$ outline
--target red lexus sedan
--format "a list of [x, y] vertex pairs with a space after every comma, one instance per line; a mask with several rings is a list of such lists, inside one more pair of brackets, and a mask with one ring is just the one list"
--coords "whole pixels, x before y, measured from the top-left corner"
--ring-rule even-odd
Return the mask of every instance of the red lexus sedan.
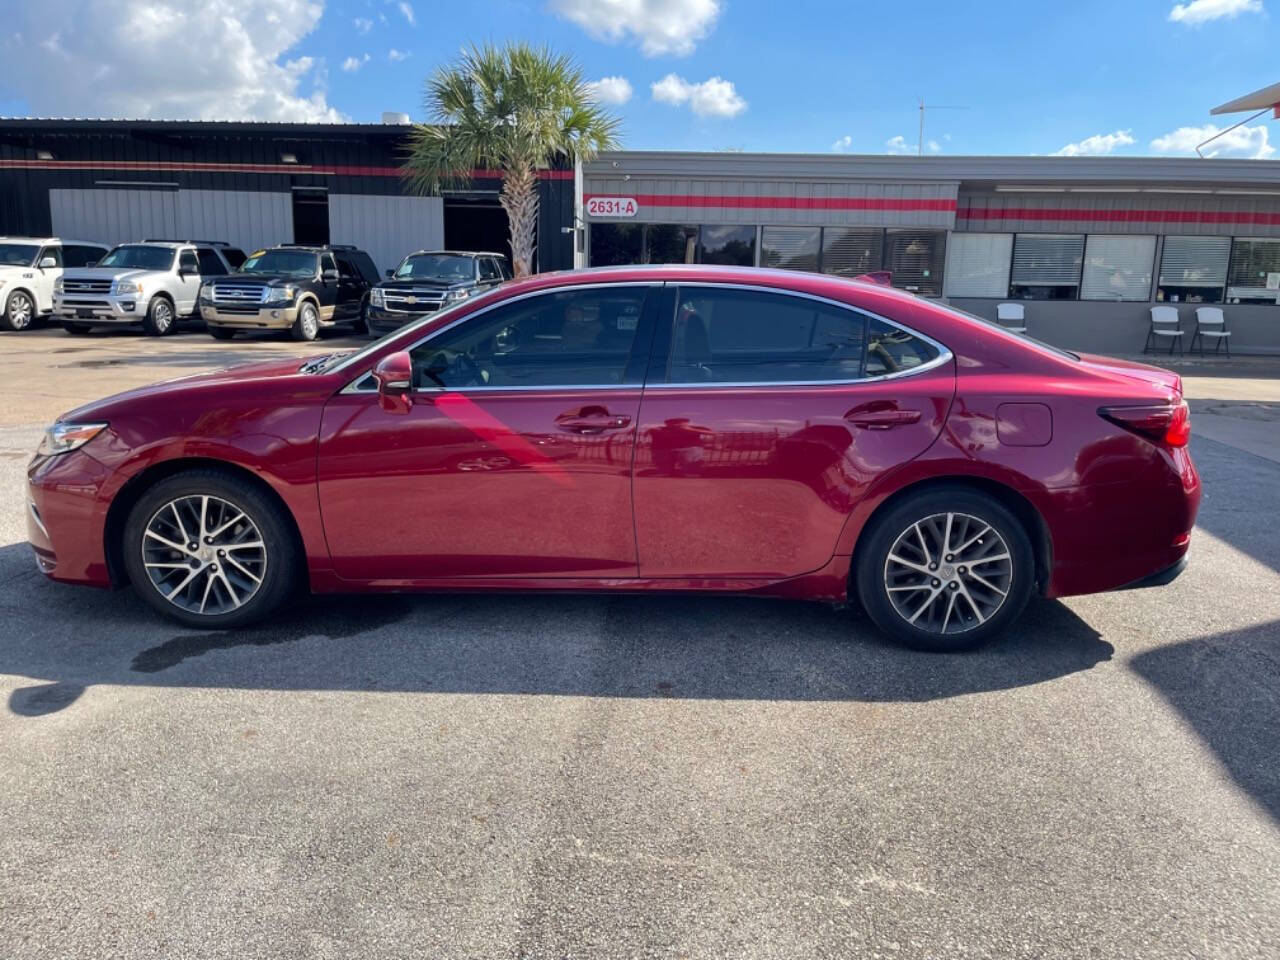
[[945, 650], [969, 647], [1009, 629], [1033, 592], [1052, 597], [1166, 583], [1182, 570], [1199, 499], [1199, 480], [1187, 449], [1189, 422], [1178, 376], [1150, 366], [1064, 352], [1014, 335], [954, 309], [869, 283], [803, 273], [698, 266], [624, 268], [544, 275], [506, 285], [428, 316], [356, 352], [252, 364], [131, 391], [72, 411], [51, 427], [29, 469], [29, 534], [40, 568], [55, 580], [99, 586], [131, 585], [156, 609], [194, 627], [225, 628], [260, 620], [304, 587], [314, 592], [440, 590], [731, 591], [844, 603], [855, 597], [885, 633], [916, 647]]

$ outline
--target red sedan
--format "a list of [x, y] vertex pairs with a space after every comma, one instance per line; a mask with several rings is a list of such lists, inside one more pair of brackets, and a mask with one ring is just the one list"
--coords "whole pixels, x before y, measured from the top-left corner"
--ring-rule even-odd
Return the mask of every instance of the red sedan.
[[192, 626], [223, 629], [263, 618], [304, 587], [314, 592], [396, 590], [732, 591], [845, 603], [854, 597], [882, 629], [903, 642], [933, 650], [969, 647], [1009, 628], [1033, 592], [1053, 597], [1169, 582], [1183, 566], [1200, 494], [1179, 377], [1154, 367], [1062, 351], [1018, 337], [948, 307], [876, 285], [805, 273], [706, 267], [651, 267], [544, 275], [504, 286], [413, 323], [357, 352], [248, 365], [132, 391], [74, 410], [52, 426], [29, 469], [29, 534], [40, 568], [55, 580], [106, 587], [129, 583], [156, 609]]

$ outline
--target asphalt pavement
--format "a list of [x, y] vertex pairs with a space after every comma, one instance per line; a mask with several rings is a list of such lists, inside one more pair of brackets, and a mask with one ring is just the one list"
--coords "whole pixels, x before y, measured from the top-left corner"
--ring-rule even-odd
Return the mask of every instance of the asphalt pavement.
[[[1197, 435], [1192, 447], [1206, 490], [1188, 571], [1170, 587], [1033, 604], [1014, 636], [971, 655], [931, 656], [887, 645], [857, 613], [796, 602], [718, 597], [461, 596], [328, 598], [301, 604], [262, 629], [201, 634], [158, 619], [132, 595], [53, 585], [38, 574], [23, 537], [22, 475], [43, 424], [61, 409], [119, 387], [250, 356], [317, 349], [264, 340], [217, 345], [195, 334], [162, 341], [41, 332], [0, 341], [0, 958], [795, 958], [1273, 958], [1280, 954], [1280, 459], [1266, 456], [1269, 418], [1251, 432], [1262, 453]], [[1278, 380], [1217, 369], [1240, 395], [1211, 384], [1196, 402], [1274, 410]]]

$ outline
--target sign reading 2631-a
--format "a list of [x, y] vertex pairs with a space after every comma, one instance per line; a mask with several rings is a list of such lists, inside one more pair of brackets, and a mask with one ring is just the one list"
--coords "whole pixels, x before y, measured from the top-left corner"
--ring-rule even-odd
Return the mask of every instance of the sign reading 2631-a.
[[626, 197], [592, 197], [587, 200], [586, 211], [588, 216], [628, 218], [636, 216], [640, 206], [634, 198]]

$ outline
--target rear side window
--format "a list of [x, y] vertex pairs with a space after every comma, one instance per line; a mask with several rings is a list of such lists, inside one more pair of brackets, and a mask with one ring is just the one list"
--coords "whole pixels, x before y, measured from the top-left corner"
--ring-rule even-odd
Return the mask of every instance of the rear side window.
[[378, 270], [375, 264], [367, 253], [363, 251], [352, 251], [348, 256], [359, 277], [369, 284], [376, 284], [380, 278]]
[[907, 372], [939, 357], [939, 351], [928, 342], [902, 329], [874, 318], [870, 318], [868, 327], [867, 356], [865, 374], [868, 378]]
[[197, 256], [199, 271], [202, 276], [215, 276], [224, 275], [229, 272], [223, 262], [211, 248], [197, 248]]
[[868, 317], [859, 311], [804, 297], [744, 290], [683, 287], [673, 327], [667, 383], [763, 383], [845, 381], [861, 379]]

